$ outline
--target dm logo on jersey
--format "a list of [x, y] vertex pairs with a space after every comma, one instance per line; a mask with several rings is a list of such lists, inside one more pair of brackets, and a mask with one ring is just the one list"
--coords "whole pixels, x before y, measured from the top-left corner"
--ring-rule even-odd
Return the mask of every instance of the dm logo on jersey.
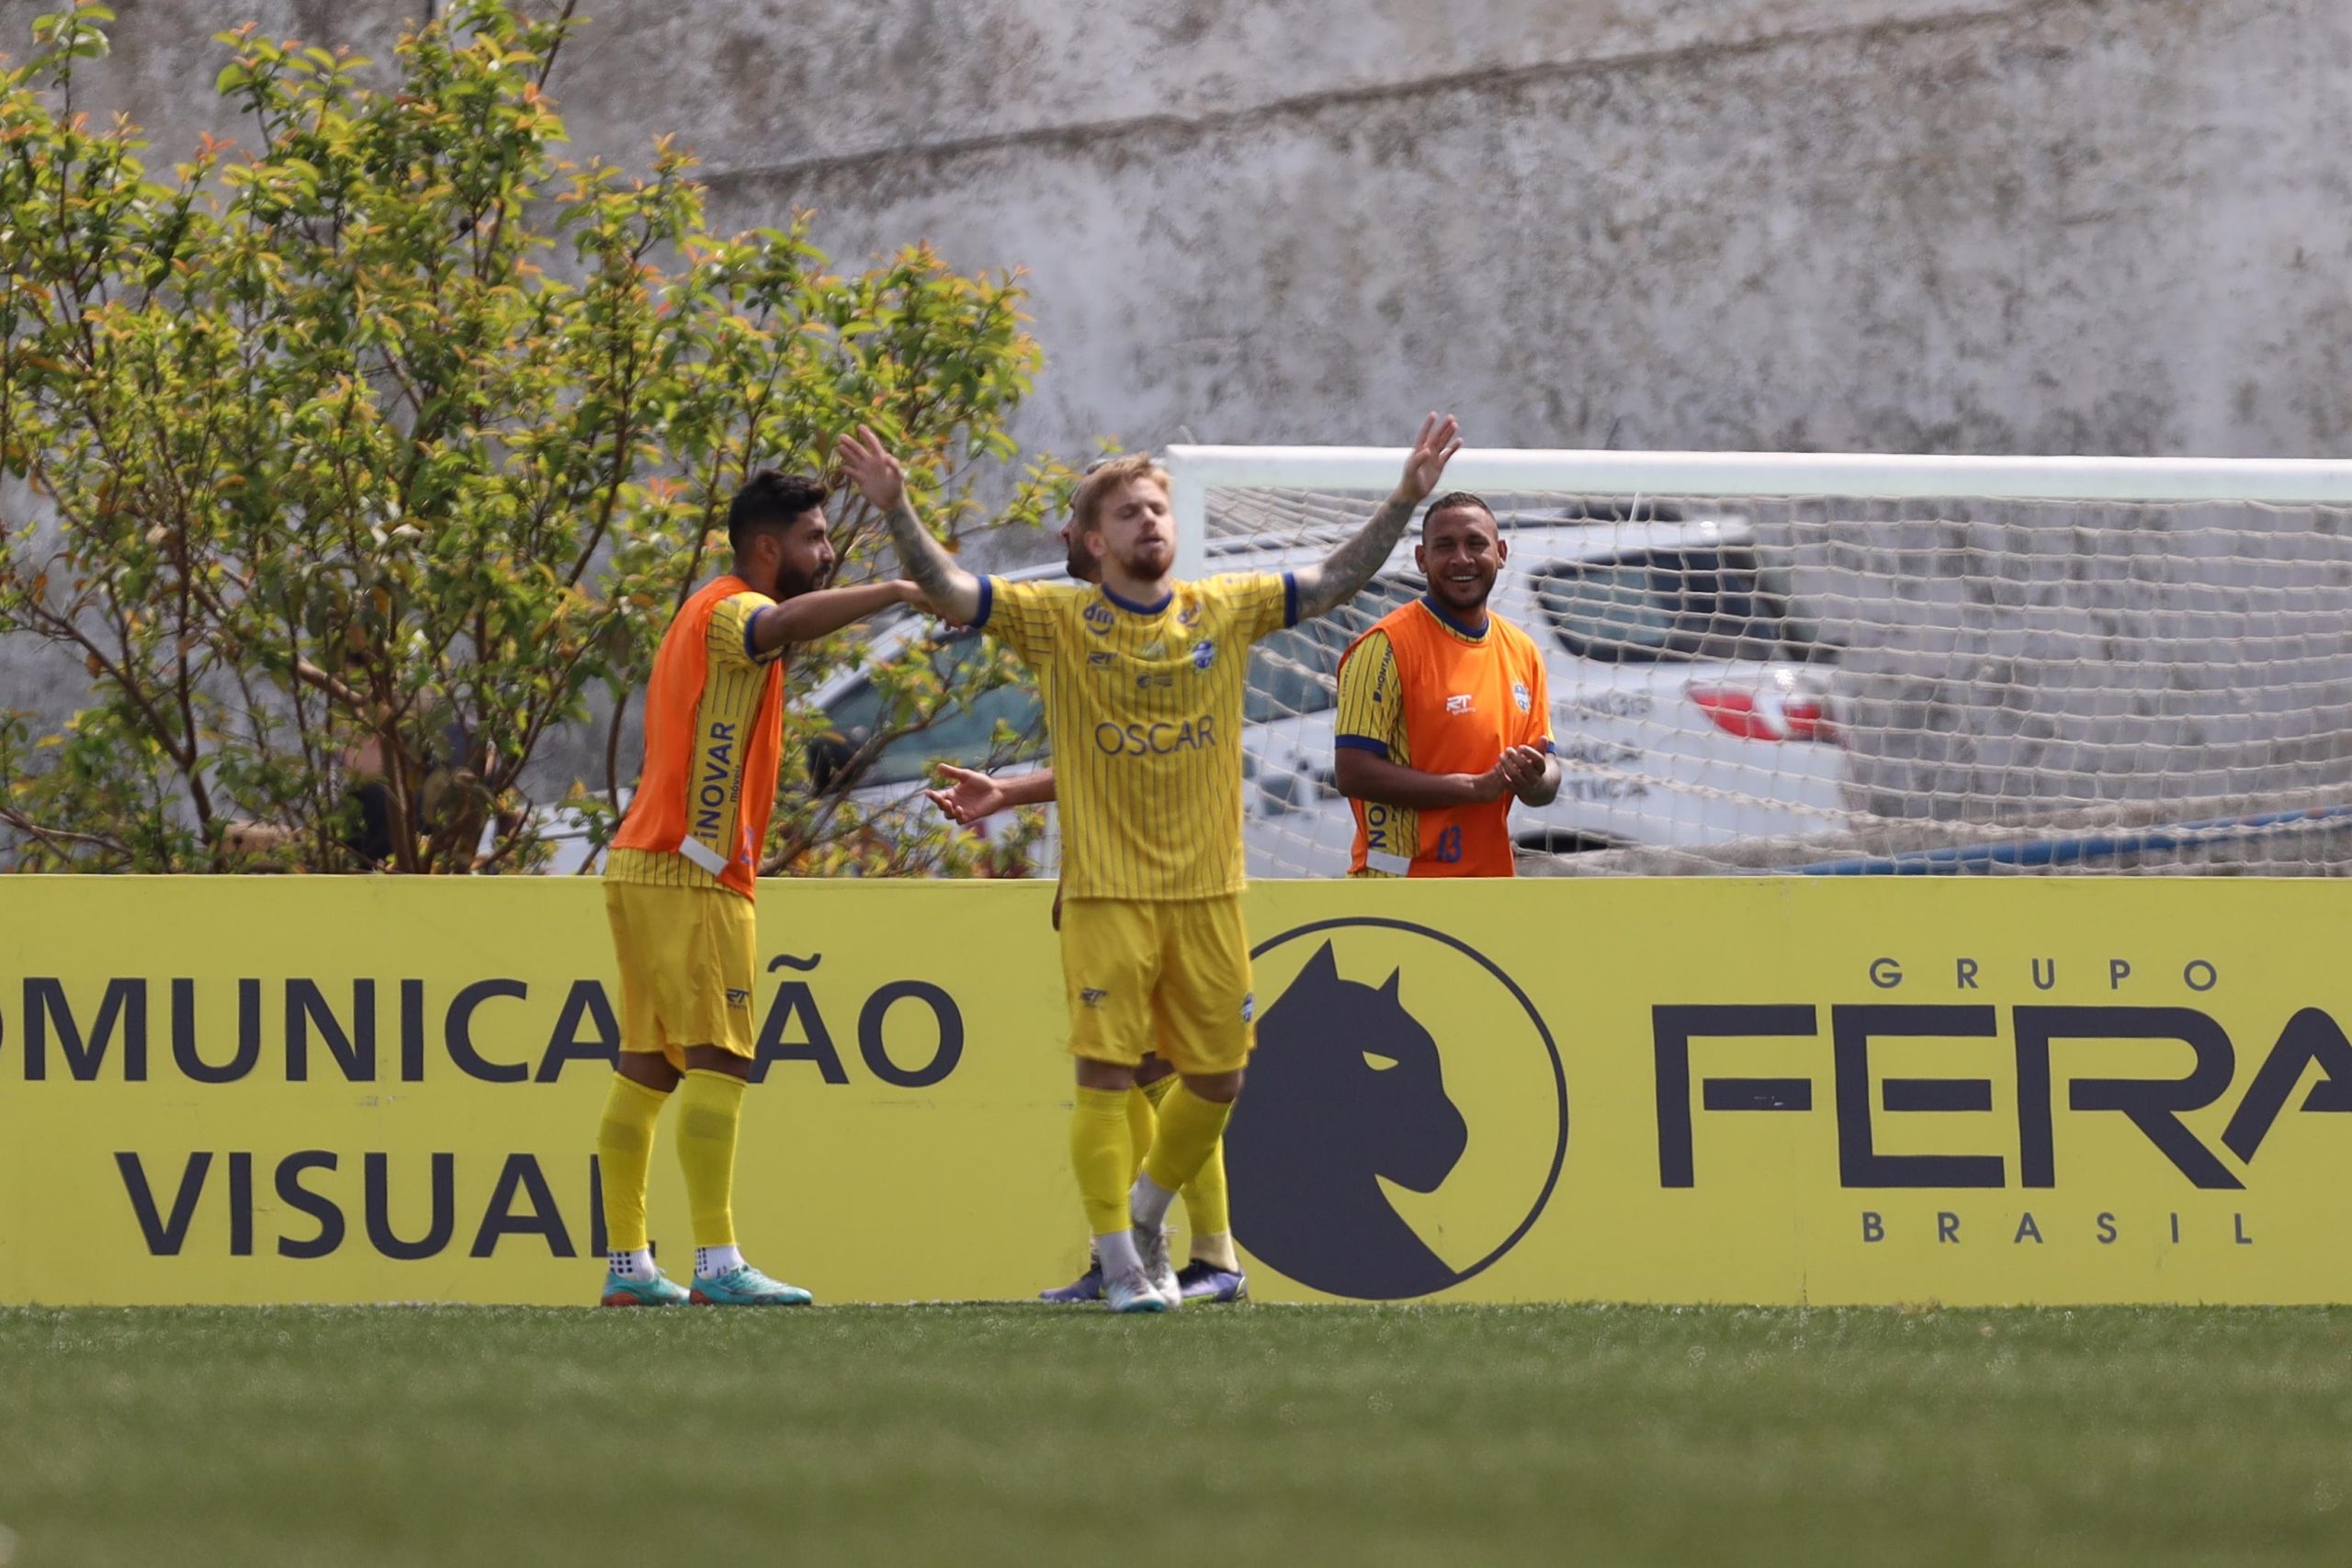
[[1252, 954], [1255, 984], [1273, 997], [1261, 1015], [1248, 1083], [1226, 1135], [1235, 1236], [1262, 1264], [1313, 1290], [1360, 1300], [1396, 1300], [1438, 1292], [1480, 1273], [1511, 1250], [1534, 1224], [1555, 1190], [1566, 1155], [1568, 1122], [1565, 1066], [1546, 1024], [1521, 987], [1484, 955], [1446, 933], [1400, 920], [1367, 917], [1312, 922], [1264, 942]]
[[1180, 626], [1189, 629], [1198, 622], [1202, 614], [1202, 606], [1196, 603], [1187, 604], [1179, 612], [1178, 620]]
[[1522, 713], [1529, 712], [1532, 700], [1526, 683], [1514, 682], [1511, 687], [1512, 694], [1518, 709]]
[[1216, 647], [1213, 640], [1204, 639], [1194, 645], [1191, 651], [1192, 661], [1195, 671], [1206, 671], [1211, 667], [1216, 654]]
[[1098, 636], [1107, 635], [1115, 622], [1115, 615], [1107, 604], [1097, 602], [1087, 605], [1083, 613], [1083, 619], [1090, 631]]

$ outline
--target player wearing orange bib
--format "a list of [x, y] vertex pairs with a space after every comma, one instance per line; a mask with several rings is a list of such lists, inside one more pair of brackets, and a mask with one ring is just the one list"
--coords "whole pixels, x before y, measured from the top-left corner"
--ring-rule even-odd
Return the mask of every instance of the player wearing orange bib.
[[[755, 964], [753, 883], [779, 777], [782, 656], [788, 645], [825, 635], [890, 604], [923, 603], [911, 581], [885, 581], [842, 589], [823, 588], [835, 565], [822, 507], [827, 492], [815, 479], [760, 471], [734, 496], [728, 514], [732, 570], [688, 597], [663, 635], [647, 692], [643, 774], [604, 870], [605, 898], [620, 976], [622, 1045], [596, 1141], [610, 1252], [604, 1305], [784, 1305], [807, 1303], [809, 1292], [771, 1279], [741, 1259], [732, 1224], [731, 1188], [741, 1102], [755, 1054], [750, 1006]], [[680, 1106], [676, 1137], [696, 1248], [692, 1292], [662, 1277], [651, 1259], [646, 1217], [648, 1172], [657, 1118], [673, 1090]]]
[[1476, 495], [1453, 491], [1430, 504], [1414, 556], [1430, 592], [1382, 618], [1350, 648], [1340, 665], [1335, 730], [1335, 780], [1341, 794], [1351, 797], [1356, 820], [1351, 875], [1510, 876], [1516, 868], [1507, 818], [1511, 800], [1541, 806], [1556, 797], [1561, 779], [1551, 734], [1547, 681], [1541, 649], [1522, 632], [1487, 609], [1494, 583], [1508, 553], [1490, 509]]
[[[1242, 923], [1240, 724], [1250, 643], [1350, 600], [1386, 558], [1459, 444], [1454, 421], [1430, 416], [1407, 462], [1399, 487], [1358, 533], [1320, 562], [1290, 574], [1223, 577], [1197, 583], [1176, 581], [1168, 475], [1145, 457], [1116, 461], [1086, 477], [1072, 502], [1077, 533], [1102, 569], [1099, 586], [980, 580], [956, 565], [908, 505], [901, 469], [868, 430], [842, 445], [842, 466], [870, 502], [888, 517], [902, 566], [942, 615], [990, 629], [1038, 672], [1062, 806], [1064, 918], [1061, 939], [1078, 1084], [1069, 1148], [1113, 1312], [1163, 1312], [1182, 1300], [1164, 1230], [1169, 1205], [1215, 1147], [1240, 1092], [1253, 1036], [1248, 936]], [[1155, 1043], [1178, 1073], [1139, 1175], [1125, 1103], [1136, 1066]]]

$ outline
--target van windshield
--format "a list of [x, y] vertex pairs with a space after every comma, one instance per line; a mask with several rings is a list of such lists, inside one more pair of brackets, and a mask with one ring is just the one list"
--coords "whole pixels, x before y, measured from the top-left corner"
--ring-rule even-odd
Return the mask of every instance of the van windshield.
[[1324, 616], [1263, 637], [1251, 650], [1244, 709], [1245, 723], [1257, 724], [1324, 711], [1335, 705], [1338, 666], [1347, 648], [1378, 619], [1422, 593], [1424, 586], [1419, 579], [1398, 576], [1374, 579], [1351, 602]]
[[1601, 662], [1624, 663], [1711, 660], [1819, 660], [1829, 655], [1808, 625], [1792, 618], [1783, 576], [1760, 566], [1753, 547], [1731, 546], [1645, 551], [1590, 560], [1555, 563], [1541, 570], [1532, 585], [1535, 601], [1559, 644], [1574, 656]]
[[[967, 689], [987, 665], [980, 636], [967, 631], [942, 642], [932, 655], [946, 696], [930, 725], [893, 737], [870, 756], [852, 763], [852, 778], [828, 780], [831, 787], [863, 787], [929, 781], [933, 764], [942, 761], [981, 771], [1045, 756], [1046, 747], [1042, 709], [1035, 685], [1025, 679], [974, 694]], [[869, 748], [883, 719], [884, 696], [870, 680], [862, 680], [826, 706], [833, 734], [854, 759]], [[1009, 748], [997, 743], [999, 724], [1009, 727], [1017, 739]]]

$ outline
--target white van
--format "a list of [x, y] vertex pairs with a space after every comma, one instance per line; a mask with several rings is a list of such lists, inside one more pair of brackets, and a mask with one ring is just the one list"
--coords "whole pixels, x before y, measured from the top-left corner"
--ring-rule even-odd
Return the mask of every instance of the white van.
[[[1783, 577], [1759, 561], [1750, 527], [1736, 516], [1683, 518], [1666, 508], [1614, 513], [1604, 505], [1577, 514], [1514, 515], [1499, 520], [1510, 551], [1489, 607], [1532, 635], [1546, 653], [1563, 790], [1548, 807], [1512, 807], [1512, 835], [1523, 851], [1559, 853], [1632, 846], [1695, 846], [1835, 830], [1846, 814], [1848, 769], [1822, 665], [1835, 655], [1792, 610]], [[1328, 876], [1345, 873], [1353, 832], [1351, 810], [1333, 784], [1333, 715], [1340, 655], [1374, 619], [1423, 592], [1408, 539], [1351, 606], [1261, 641], [1251, 655], [1243, 743], [1245, 840], [1251, 875]], [[938, 760], [1010, 774], [1047, 761], [1039, 702], [1026, 682], [982, 693], [917, 734], [876, 738], [882, 701], [866, 674], [852, 672], [821, 684], [814, 697], [834, 722], [812, 772], [822, 788], [842, 790], [878, 817], [932, 809], [920, 797]], [[1318, 561], [1338, 536], [1269, 547], [1248, 541], [1211, 541], [1210, 571], [1282, 571]], [[883, 626], [870, 648], [873, 663], [900, 657], [936, 628], [911, 617]], [[946, 673], [978, 651], [976, 634], [955, 633], [933, 650]], [[1060, 580], [1059, 566], [1012, 575]], [[1053, 872], [1052, 832], [1036, 869]]]

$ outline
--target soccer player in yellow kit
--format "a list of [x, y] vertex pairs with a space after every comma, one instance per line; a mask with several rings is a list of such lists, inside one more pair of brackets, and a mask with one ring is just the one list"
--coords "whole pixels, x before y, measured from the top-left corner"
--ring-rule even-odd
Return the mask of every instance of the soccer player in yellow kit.
[[[757, 863], [776, 791], [781, 736], [782, 657], [788, 645], [822, 636], [891, 604], [923, 603], [910, 581], [827, 588], [835, 562], [822, 507], [828, 491], [813, 479], [761, 470], [741, 489], [729, 508], [731, 569], [687, 598], [665, 632], [647, 690], [643, 774], [604, 869], [605, 897], [620, 976], [622, 1042], [596, 1140], [610, 1250], [604, 1306], [805, 1305], [810, 1294], [746, 1264], [737, 1246], [730, 1200], [741, 1104], [755, 1054], [751, 1005], [756, 959], [753, 906]], [[650, 1256], [646, 1211], [650, 1151], [661, 1110], [673, 1096], [679, 1104], [676, 1142], [696, 1244], [692, 1290], [663, 1277]]]
[[[1191, 1258], [1176, 1277], [1180, 1293], [1187, 1303], [1219, 1303], [1245, 1300], [1249, 1287], [1232, 1238], [1222, 1140], [1182, 1191], [1189, 1224]], [[967, 826], [1011, 807], [1053, 802], [1057, 797], [1055, 774], [1050, 766], [1004, 782], [979, 772], [941, 764], [948, 787], [925, 791], [929, 799], [954, 821]], [[1175, 1086], [1173, 1069], [1156, 1053], [1143, 1057], [1126, 1100], [1133, 1153], [1139, 1166], [1156, 1137], [1158, 1108]], [[1103, 1279], [1101, 1258], [1090, 1255], [1088, 1269], [1072, 1283], [1041, 1292], [1038, 1300], [1055, 1304], [1076, 1304], [1102, 1299]], [[1100, 581], [1100, 565], [1084, 545], [1072, 522], [1061, 530], [1069, 576], [1085, 583]], [[1056, 931], [1061, 928], [1061, 897], [1057, 889], [1053, 916]], [[1104, 458], [1088, 470], [1090, 474], [1112, 460]]]
[[[1321, 562], [1291, 573], [1228, 576], [1197, 583], [1176, 581], [1168, 476], [1146, 457], [1119, 460], [1085, 478], [1072, 502], [1077, 533], [1102, 569], [1099, 585], [1015, 583], [977, 577], [956, 563], [910, 508], [900, 467], [868, 429], [842, 442], [839, 456], [853, 483], [888, 519], [902, 566], [937, 613], [1004, 637], [1039, 675], [1062, 804], [1065, 976], [1078, 1080], [1069, 1149], [1112, 1312], [1165, 1312], [1182, 1301], [1164, 1231], [1168, 1206], [1216, 1146], [1240, 1091], [1254, 1035], [1248, 938], [1242, 921], [1240, 728], [1249, 643], [1350, 600], [1385, 561], [1459, 445], [1455, 421], [1431, 414], [1408, 458], [1398, 487], [1368, 523]], [[1137, 1175], [1125, 1101], [1136, 1066], [1155, 1043], [1180, 1076], [1160, 1109], [1157, 1134]]]

